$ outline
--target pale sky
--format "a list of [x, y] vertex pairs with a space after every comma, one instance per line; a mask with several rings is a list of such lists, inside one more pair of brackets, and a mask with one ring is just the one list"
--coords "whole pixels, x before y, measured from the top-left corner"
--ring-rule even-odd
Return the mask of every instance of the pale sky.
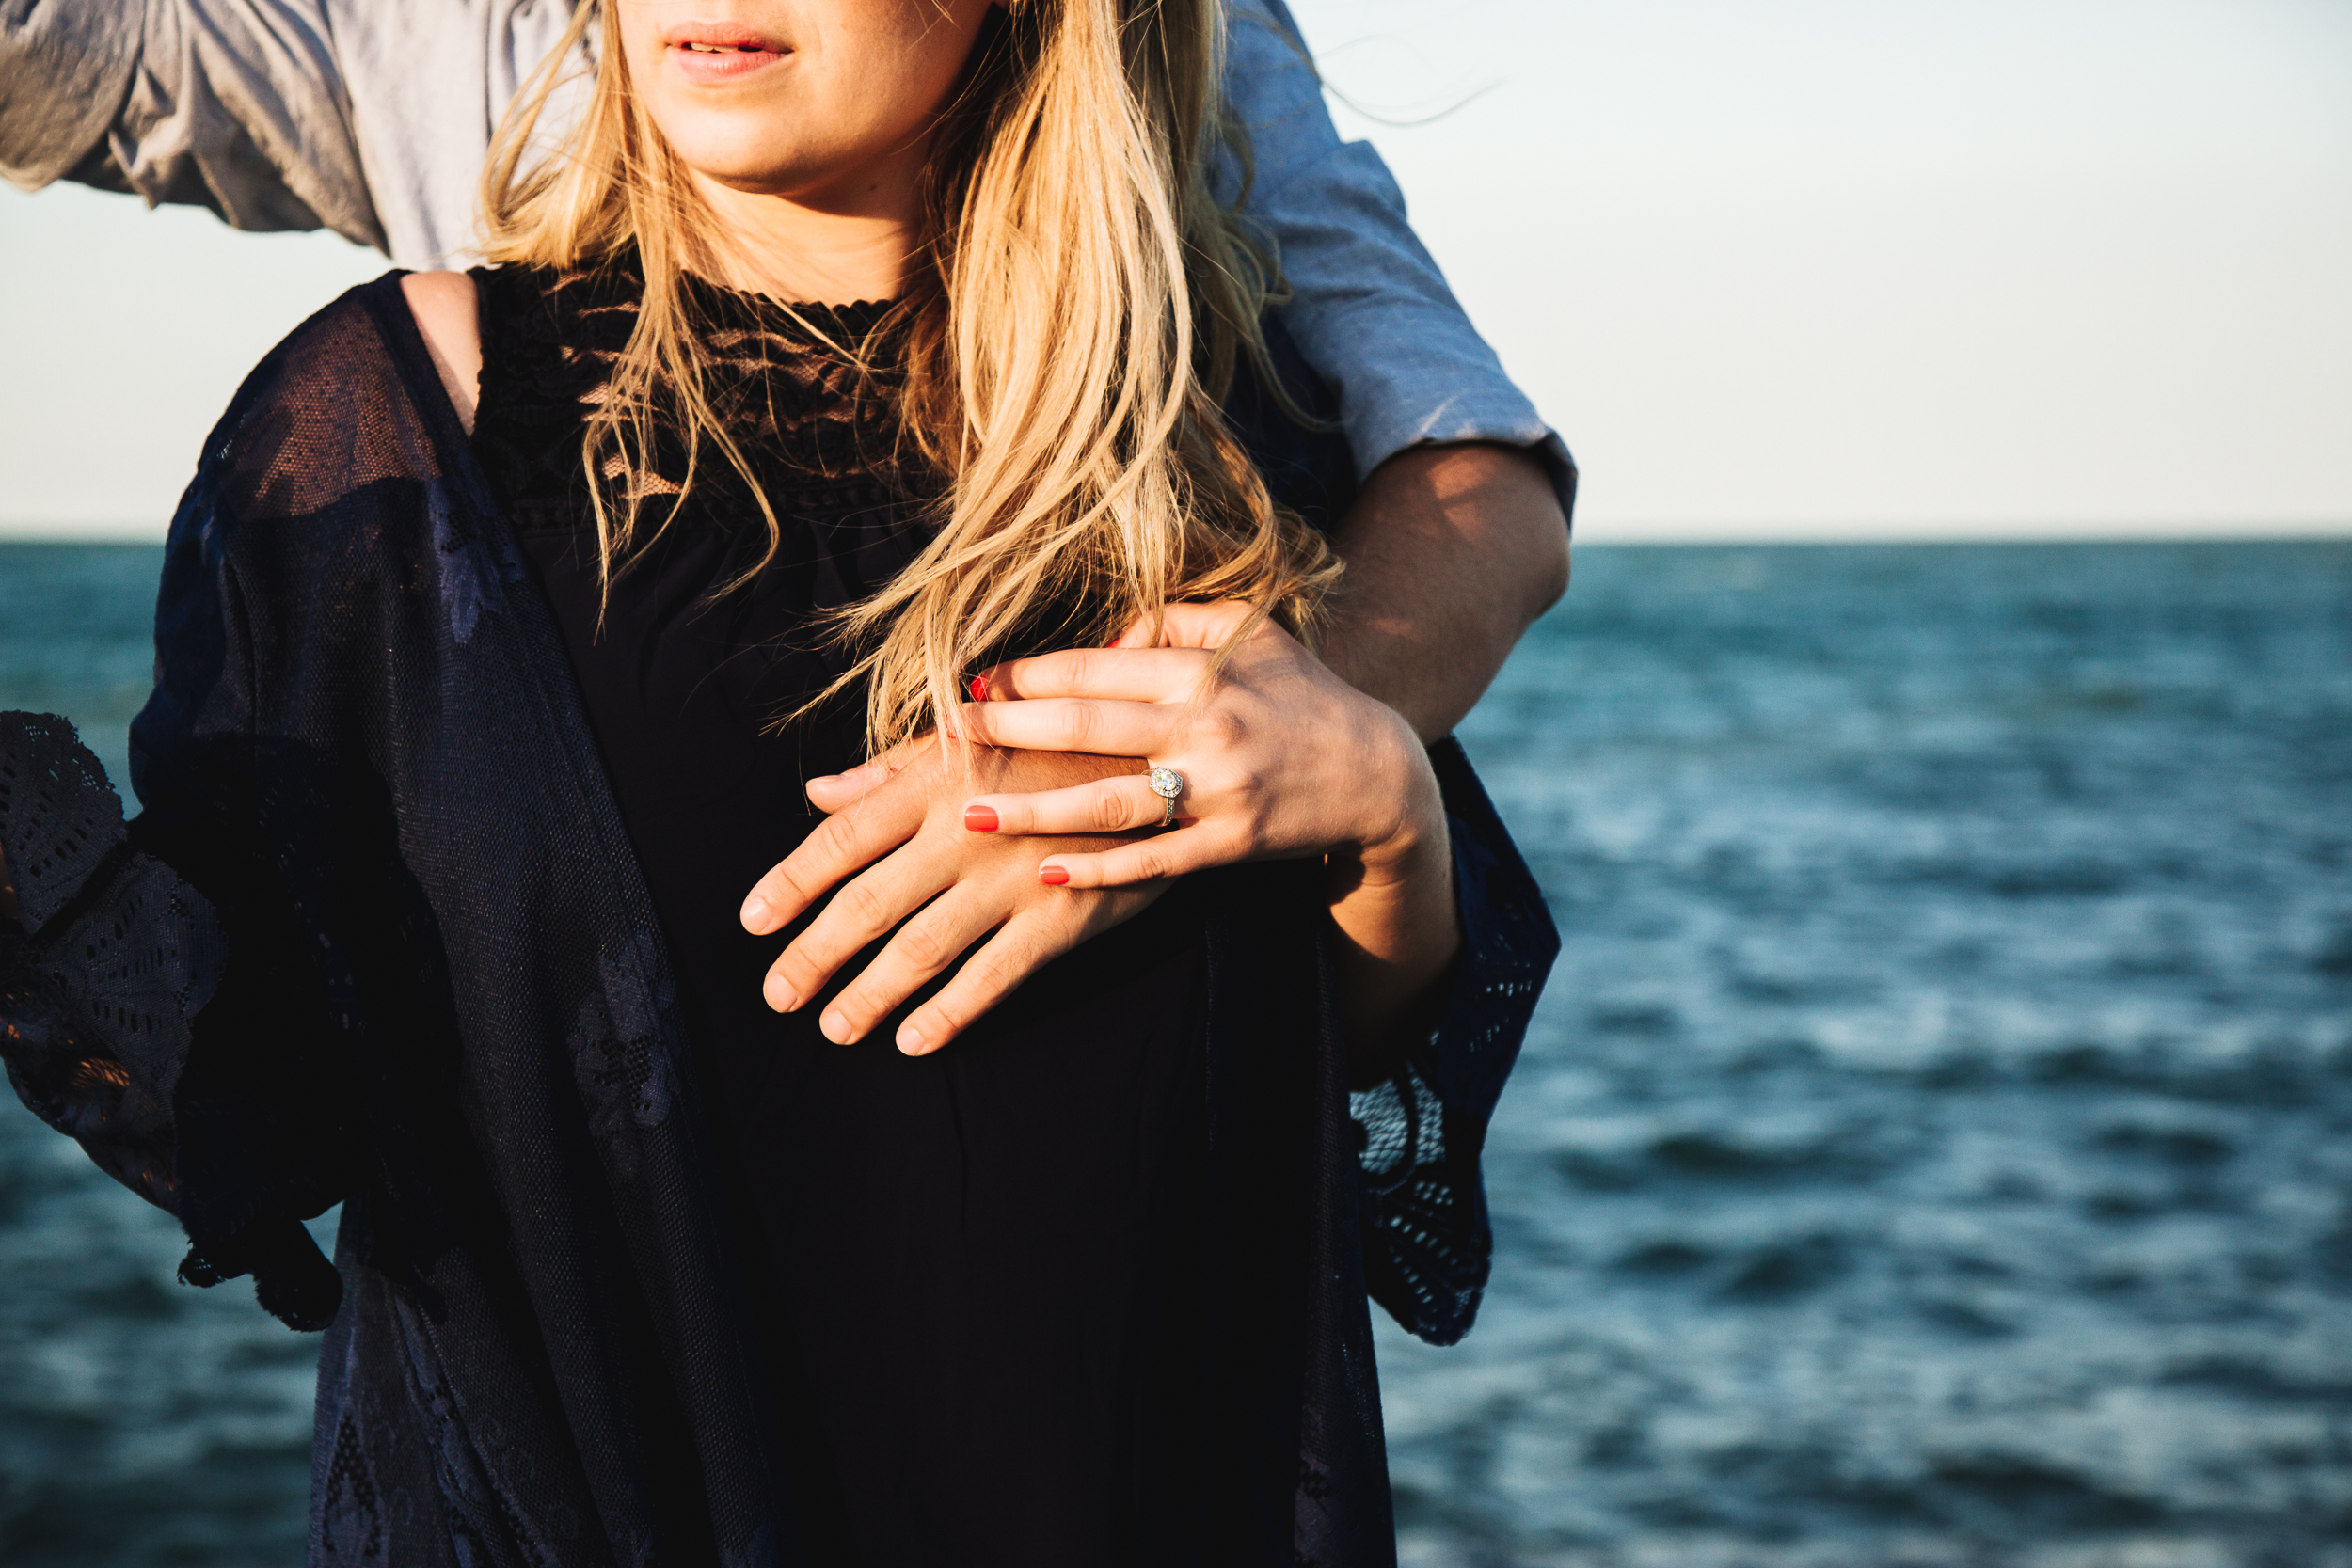
[[[2318, 0], [1293, 0], [1332, 85], [1349, 102], [1394, 124], [1339, 110], [1343, 129], [1380, 146], [1464, 303], [1583, 465], [1581, 539], [2062, 536], [2352, 531], [2352, 3]], [[387, 263], [331, 236], [236, 236], [210, 217], [58, 186], [35, 198], [0, 191], [0, 534], [76, 532], [159, 538], [203, 436], [245, 371], [301, 316]]]

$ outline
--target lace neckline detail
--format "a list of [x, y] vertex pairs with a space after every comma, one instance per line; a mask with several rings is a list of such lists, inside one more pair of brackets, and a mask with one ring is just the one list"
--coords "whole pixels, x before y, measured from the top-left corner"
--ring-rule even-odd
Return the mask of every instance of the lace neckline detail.
[[[914, 499], [930, 490], [908, 467], [897, 400], [902, 364], [891, 301], [792, 304], [688, 274], [684, 293], [707, 354], [704, 394], [780, 515]], [[610, 396], [611, 374], [643, 307], [643, 282], [632, 255], [623, 254], [596, 267], [573, 271], [515, 266], [476, 270], [482, 303], [484, 356], [474, 448], [518, 529], [592, 529], [593, 515], [582, 461], [588, 419]], [[659, 421], [644, 494], [686, 497], [669, 526], [765, 529], [757, 500], [734, 466], [707, 440], [690, 464], [688, 446], [676, 426]]]
[[[734, 325], [759, 327], [787, 334], [800, 331], [802, 322], [813, 325], [838, 342], [864, 344], [899, 302], [895, 299], [869, 299], [845, 303], [812, 301], [783, 302], [771, 295], [725, 284], [691, 272], [680, 275], [686, 287], [709, 321], [734, 317]], [[628, 275], [636, 290], [642, 294], [642, 280], [632, 264]]]

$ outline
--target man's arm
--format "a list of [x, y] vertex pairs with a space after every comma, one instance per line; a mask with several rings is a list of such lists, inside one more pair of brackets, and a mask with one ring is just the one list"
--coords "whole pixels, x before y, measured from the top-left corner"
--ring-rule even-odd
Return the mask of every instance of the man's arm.
[[[61, 179], [213, 210], [233, 228], [254, 230], [329, 229], [415, 268], [437, 268], [473, 245], [479, 179], [493, 130], [522, 85], [561, 40], [572, 10], [566, 0], [0, 0], [0, 175], [26, 190]], [[577, 103], [558, 102], [556, 119]]]
[[150, 202], [204, 205], [235, 228], [263, 231], [329, 228], [361, 244], [386, 245], [340, 77], [333, 22], [320, 0], [0, 0], [0, 174], [30, 190], [60, 178], [142, 196]]
[[1567, 451], [1469, 321], [1434, 261], [1410, 227], [1402, 192], [1372, 146], [1339, 138], [1304, 42], [1281, 0], [1233, 0], [1226, 95], [1251, 136], [1252, 166], [1246, 211], [1271, 231], [1293, 298], [1281, 315], [1307, 361], [1341, 394], [1342, 419], [1361, 476], [1415, 444], [1482, 441], [1524, 447], [1551, 472], [1564, 515], [1572, 503], [1574, 472]]
[[1227, 95], [1250, 134], [1253, 159], [1246, 209], [1272, 233], [1293, 297], [1281, 316], [1301, 355], [1340, 395], [1340, 415], [1363, 486], [1331, 538], [1349, 568], [1322, 657], [1353, 684], [1398, 708], [1426, 740], [1446, 733], [1475, 703], [1526, 627], [1565, 592], [1576, 472], [1565, 447], [1515, 386], [1470, 324], [1407, 221], [1403, 195], [1373, 148], [1339, 139], [1304, 44], [1281, 0], [1233, 0]]
[[144, 0], [87, 0], [72, 6], [54, 0], [0, 0], [0, 176], [25, 190], [35, 190], [69, 174], [103, 141], [125, 98], [139, 54]]
[[1523, 448], [1473, 443], [1411, 447], [1391, 457], [1371, 474], [1330, 538], [1347, 566], [1319, 655], [1343, 679], [1400, 712], [1425, 742], [1448, 734], [1478, 701], [1527, 627], [1563, 594], [1570, 578], [1568, 532], [1550, 472]]

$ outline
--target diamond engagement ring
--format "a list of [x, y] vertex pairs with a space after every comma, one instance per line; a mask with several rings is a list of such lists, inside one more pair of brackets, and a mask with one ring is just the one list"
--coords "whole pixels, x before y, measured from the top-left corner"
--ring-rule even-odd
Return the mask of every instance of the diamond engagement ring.
[[1187, 782], [1183, 774], [1172, 768], [1163, 766], [1155, 766], [1151, 768], [1147, 781], [1150, 789], [1164, 800], [1164, 815], [1158, 826], [1162, 828], [1172, 826], [1175, 820], [1176, 801], [1185, 788]]

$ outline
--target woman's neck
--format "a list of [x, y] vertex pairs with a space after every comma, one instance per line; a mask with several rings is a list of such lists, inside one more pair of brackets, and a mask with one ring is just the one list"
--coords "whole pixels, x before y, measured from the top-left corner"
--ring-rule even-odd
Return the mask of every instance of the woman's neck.
[[792, 302], [838, 303], [896, 298], [903, 290], [906, 269], [921, 229], [920, 180], [925, 146], [912, 145], [820, 190], [781, 194], [742, 190], [696, 172], [692, 181], [716, 220], [723, 252], [713, 260], [721, 282]]

